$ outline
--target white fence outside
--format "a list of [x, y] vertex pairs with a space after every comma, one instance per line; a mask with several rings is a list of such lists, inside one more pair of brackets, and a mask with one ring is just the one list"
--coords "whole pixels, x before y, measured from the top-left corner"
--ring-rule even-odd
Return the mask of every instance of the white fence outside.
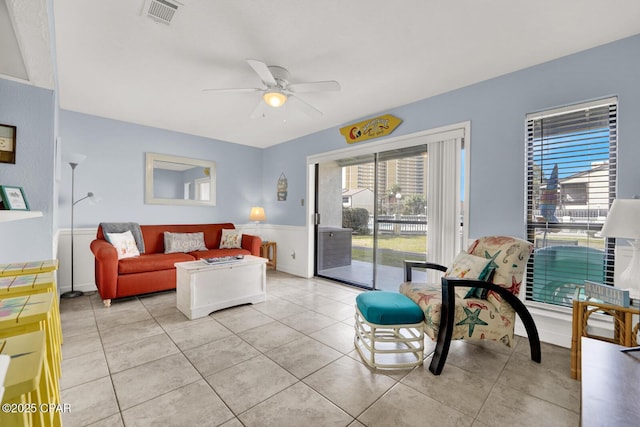
[[[427, 234], [427, 215], [378, 215], [378, 230], [382, 233], [407, 234]], [[369, 229], [373, 230], [374, 225], [373, 216], [370, 214], [368, 225]]]

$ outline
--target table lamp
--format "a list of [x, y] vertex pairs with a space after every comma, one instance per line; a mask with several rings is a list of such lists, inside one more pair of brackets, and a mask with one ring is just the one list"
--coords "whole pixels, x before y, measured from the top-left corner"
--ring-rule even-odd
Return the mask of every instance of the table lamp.
[[[632, 199], [616, 199], [613, 203], [601, 232], [601, 235], [606, 237], [623, 238], [632, 239], [630, 243], [633, 249], [632, 258], [627, 268], [621, 273], [620, 278], [616, 285], [622, 288], [629, 288], [631, 298], [636, 299], [640, 298], [640, 198]], [[640, 351], [640, 347], [633, 347], [620, 350], [623, 352], [635, 352]]]
[[255, 229], [255, 233], [258, 237], [262, 237], [258, 234], [258, 229], [259, 223], [260, 221], [264, 221], [266, 220], [266, 216], [263, 207], [252, 207], [250, 212], [249, 219], [250, 221], [254, 221], [256, 225]]
[[640, 198], [636, 199], [618, 199], [614, 200], [608, 215], [600, 234], [605, 237], [631, 239], [630, 243], [633, 249], [632, 258], [628, 266], [621, 274], [616, 286], [622, 288], [630, 288], [630, 293], [632, 298], [640, 298]]

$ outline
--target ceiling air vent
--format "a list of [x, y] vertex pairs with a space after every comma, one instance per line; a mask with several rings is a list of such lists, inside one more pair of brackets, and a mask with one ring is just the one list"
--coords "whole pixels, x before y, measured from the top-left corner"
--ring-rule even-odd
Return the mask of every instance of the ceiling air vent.
[[142, 14], [151, 18], [158, 22], [161, 22], [166, 24], [170, 24], [181, 3], [176, 1], [160, 0], [146, 0], [145, 3]]

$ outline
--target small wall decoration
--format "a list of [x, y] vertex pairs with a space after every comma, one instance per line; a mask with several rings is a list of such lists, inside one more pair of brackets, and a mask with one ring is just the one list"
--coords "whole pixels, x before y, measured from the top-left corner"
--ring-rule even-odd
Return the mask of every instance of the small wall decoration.
[[8, 125], [4, 125], [0, 124], [0, 163], [8, 163], [15, 164], [16, 160], [16, 126]]
[[0, 197], [3, 203], [3, 210], [21, 210], [26, 211], [30, 210], [23, 190], [21, 187], [7, 186], [0, 186]]
[[277, 200], [280, 201], [285, 201], [287, 200], [287, 196], [288, 182], [286, 177], [283, 172], [280, 176], [278, 180], [277, 187]]
[[392, 115], [388, 114], [346, 126], [340, 129], [340, 133], [345, 137], [346, 142], [350, 144], [391, 134], [400, 123], [402, 123], [402, 120]]

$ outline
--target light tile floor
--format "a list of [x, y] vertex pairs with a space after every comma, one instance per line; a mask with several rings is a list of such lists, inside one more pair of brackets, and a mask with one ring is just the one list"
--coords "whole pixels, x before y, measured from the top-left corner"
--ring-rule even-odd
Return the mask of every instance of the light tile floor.
[[580, 383], [571, 379], [569, 349], [543, 344], [542, 365], [530, 361], [527, 338], [517, 337], [514, 350], [495, 343], [454, 342], [442, 376], [433, 376], [427, 369], [430, 358], [418, 369], [381, 373], [366, 368], [353, 348], [353, 304], [359, 290], [320, 279], [306, 279], [269, 271], [267, 302], [223, 310], [197, 320], [188, 320], [175, 307], [176, 296], [173, 291], [116, 301], [106, 309], [96, 293], [60, 302], [64, 337], [61, 400], [71, 405], [71, 412], [63, 414], [64, 427], [92, 425], [99, 426], [335, 426], [579, 426]]

